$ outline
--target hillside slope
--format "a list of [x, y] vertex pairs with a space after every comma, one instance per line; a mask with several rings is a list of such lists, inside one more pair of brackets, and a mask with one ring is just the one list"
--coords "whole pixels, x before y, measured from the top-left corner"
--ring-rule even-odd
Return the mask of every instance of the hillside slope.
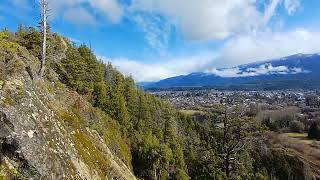
[[121, 143], [120, 133], [112, 132], [115, 137], [109, 141], [96, 131], [97, 127], [111, 128], [112, 120], [99, 110], [93, 107], [84, 98], [73, 91], [68, 90], [64, 84], [57, 82], [51, 82], [45, 79], [39, 78], [38, 80], [35, 78], [39, 64], [35, 57], [29, 53], [27, 49], [21, 46], [16, 46], [12, 48], [0, 46], [1, 67], [0, 90], [0, 179], [70, 179], [136, 179], [128, 166], [109, 149], [111, 143]]
[[46, 66], [44, 77], [39, 77], [38, 73], [40, 65], [41, 39], [41, 34], [33, 28], [20, 27], [18, 32], [12, 33], [5, 30], [0, 32], [0, 112], [1, 116], [0, 151], [0, 179], [24, 178], [67, 179], [135, 179], [135, 177], [146, 179], [154, 179], [160, 177], [164, 179], [188, 179], [182, 141], [177, 132], [178, 127], [176, 111], [167, 104], [140, 90], [136, 87], [132, 78], [124, 76], [111, 65], [98, 60], [89, 48], [84, 45], [76, 46], [66, 38], [51, 32], [48, 39]]

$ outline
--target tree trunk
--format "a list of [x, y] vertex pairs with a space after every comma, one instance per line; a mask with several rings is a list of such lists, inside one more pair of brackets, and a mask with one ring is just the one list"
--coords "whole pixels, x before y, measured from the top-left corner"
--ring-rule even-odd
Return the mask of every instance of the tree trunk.
[[41, 4], [42, 16], [42, 22], [41, 26], [43, 35], [42, 44], [41, 64], [41, 67], [39, 72], [39, 76], [42, 77], [44, 73], [45, 66], [46, 60], [46, 52], [47, 34], [47, 20], [48, 14], [47, 14], [48, 9], [48, 5], [47, 0], [41, 0]]
[[225, 161], [225, 172], [227, 177], [229, 178], [230, 176], [230, 170], [229, 167], [230, 169], [230, 165], [229, 158], [230, 158], [229, 155], [227, 155]]
[[154, 164], [154, 179], [157, 180], [158, 179], [157, 176], [158, 178], [157, 174], [157, 170]]

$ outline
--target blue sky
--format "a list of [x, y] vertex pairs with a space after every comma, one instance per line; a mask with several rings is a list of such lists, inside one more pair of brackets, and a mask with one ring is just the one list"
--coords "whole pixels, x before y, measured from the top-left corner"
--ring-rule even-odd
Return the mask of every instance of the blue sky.
[[[193, 72], [209, 72], [220, 67], [230, 67], [245, 63], [276, 58], [298, 53], [320, 53], [320, 0], [183, 0], [49, 0], [52, 9], [50, 22], [53, 30], [69, 38], [77, 43], [91, 44], [97, 56], [105, 61], [111, 61], [119, 70], [128, 75], [132, 75], [137, 81], [152, 81]], [[0, 27], [15, 31], [19, 23], [30, 26], [36, 26], [39, 18], [39, 11], [36, 0], [1, 0], [0, 7]]]

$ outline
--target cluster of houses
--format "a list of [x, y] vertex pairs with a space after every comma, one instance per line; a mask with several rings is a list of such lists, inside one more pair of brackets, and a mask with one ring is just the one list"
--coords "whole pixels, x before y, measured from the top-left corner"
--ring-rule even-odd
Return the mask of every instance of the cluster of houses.
[[151, 92], [156, 96], [162, 99], [167, 101], [174, 106], [181, 109], [193, 109], [199, 107], [207, 107], [223, 103], [226, 98], [230, 99], [232, 104], [240, 104], [245, 106], [249, 106], [251, 104], [276, 104], [280, 105], [283, 104], [302, 107], [305, 106], [316, 108], [320, 108], [320, 93], [317, 91], [296, 90], [278, 91], [228, 91], [206, 90], [185, 90], [181, 91], [163, 91]]

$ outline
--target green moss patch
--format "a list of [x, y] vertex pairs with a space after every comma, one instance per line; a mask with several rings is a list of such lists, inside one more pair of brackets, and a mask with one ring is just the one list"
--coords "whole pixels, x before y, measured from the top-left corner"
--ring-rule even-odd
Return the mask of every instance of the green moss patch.
[[60, 118], [69, 130], [74, 132], [71, 136], [76, 149], [80, 157], [90, 168], [91, 169], [96, 171], [100, 177], [105, 177], [107, 174], [109, 168], [110, 168], [106, 154], [98, 148], [97, 143], [100, 143], [98, 142], [94, 142], [94, 139], [90, 136], [85, 128], [87, 125], [81, 118], [77, 113], [74, 112], [77, 110], [71, 110], [60, 113]]
[[75, 113], [71, 110], [63, 112], [62, 111], [59, 115], [60, 117], [59, 119], [61, 120], [68, 126], [74, 130], [81, 129], [81, 128], [83, 125], [83, 121], [81, 121], [81, 119], [79, 115]]
[[116, 154], [117, 156], [121, 158], [124, 163], [130, 168], [132, 169], [132, 163], [131, 165], [132, 158], [130, 150], [127, 144], [122, 137], [120, 133], [120, 129], [113, 123], [108, 123], [103, 132], [103, 136], [109, 148], [117, 149], [113, 151], [118, 151]]
[[109, 164], [105, 154], [100, 151], [94, 144], [91, 139], [90, 136], [83, 132], [79, 131], [77, 131], [73, 136], [73, 141], [78, 152], [78, 153], [83, 161], [92, 169], [96, 170], [101, 177], [105, 177], [107, 174], [109, 168]]
[[5, 97], [3, 100], [4, 105], [7, 106], [11, 106], [15, 105], [15, 101], [10, 97]]

